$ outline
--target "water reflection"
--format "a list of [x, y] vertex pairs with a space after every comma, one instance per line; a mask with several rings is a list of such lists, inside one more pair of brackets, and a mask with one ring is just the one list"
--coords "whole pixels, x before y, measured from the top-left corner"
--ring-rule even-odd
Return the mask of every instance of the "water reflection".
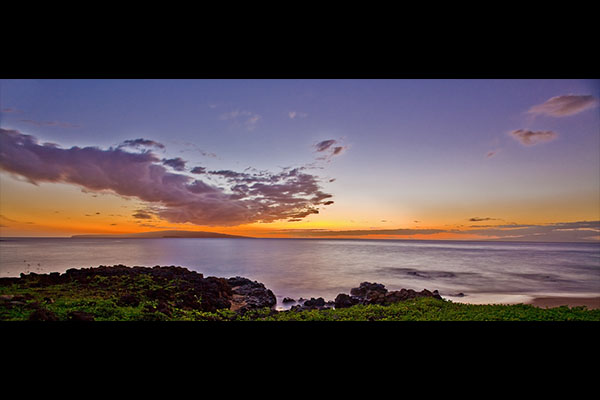
[[397, 241], [361, 240], [242, 239], [19, 239], [0, 242], [0, 276], [17, 276], [22, 272], [48, 273], [65, 271], [70, 268], [90, 267], [119, 264], [131, 266], [179, 265], [202, 273], [206, 276], [232, 277], [243, 276], [263, 283], [275, 293], [280, 301], [286, 296], [294, 298], [323, 297], [329, 301], [339, 293], [347, 293], [363, 281], [384, 283], [389, 290], [398, 290], [402, 288], [439, 290], [442, 296], [465, 292], [464, 300], [480, 298], [486, 294], [520, 295], [536, 293], [589, 293], [597, 295], [600, 291], [600, 244], [464, 242]]

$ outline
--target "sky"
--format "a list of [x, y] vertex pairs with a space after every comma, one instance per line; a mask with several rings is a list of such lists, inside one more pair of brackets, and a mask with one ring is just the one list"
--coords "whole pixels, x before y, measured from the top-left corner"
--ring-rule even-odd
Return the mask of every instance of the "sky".
[[77, 234], [116, 234], [175, 229], [219, 232], [257, 237], [497, 240], [560, 241], [600, 241], [600, 80], [329, 79], [131, 80], [25, 80], [0, 80], [0, 236], [69, 236]]

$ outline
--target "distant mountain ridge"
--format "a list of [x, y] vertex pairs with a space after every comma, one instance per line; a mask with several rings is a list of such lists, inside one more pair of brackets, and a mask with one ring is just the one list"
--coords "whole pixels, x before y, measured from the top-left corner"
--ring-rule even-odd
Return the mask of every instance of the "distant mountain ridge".
[[71, 238], [115, 238], [252, 238], [246, 236], [232, 235], [212, 232], [194, 231], [167, 230], [163, 231], [158, 231], [137, 233], [125, 234], [97, 234], [75, 235], [71, 236]]

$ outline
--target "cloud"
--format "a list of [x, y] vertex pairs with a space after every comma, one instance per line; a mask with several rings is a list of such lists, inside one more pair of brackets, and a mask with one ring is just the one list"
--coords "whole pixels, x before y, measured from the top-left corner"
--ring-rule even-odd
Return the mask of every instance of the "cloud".
[[315, 146], [317, 152], [324, 152], [337, 142], [336, 140], [331, 139], [329, 140], [325, 140], [318, 143]]
[[343, 146], [336, 146], [338, 147], [334, 147], [332, 154], [332, 155], [336, 155], [341, 154], [341, 152], [346, 148]]
[[590, 235], [594, 233], [600, 233], [600, 221], [578, 221], [576, 222], [567, 222], [537, 225], [526, 225], [520, 224], [500, 225], [493, 227], [482, 227], [479, 229], [471, 229], [463, 231], [451, 231], [454, 233], [473, 233], [483, 236], [487, 236], [496, 240], [508, 240], [531, 241], [581, 242], [590, 241]]
[[[13, 223], [20, 223], [20, 222], [9, 218], [4, 216], [5, 215], [0, 214], [0, 221], [4, 222], [2, 223], [8, 223], [6, 222]], [[5, 224], [4, 226], [6, 226]]]
[[598, 105], [598, 101], [593, 95], [578, 95], [570, 94], [568, 95], [564, 95], [553, 97], [541, 104], [531, 107], [528, 113], [536, 115], [544, 114], [556, 117], [564, 117], [576, 114]]
[[77, 128], [81, 126], [79, 125], [66, 122], [54, 121], [38, 121], [27, 119], [21, 119], [20, 122], [23, 122], [40, 127], [50, 127], [73, 128]]
[[291, 119], [300, 118], [304, 118], [308, 116], [308, 114], [306, 113], [294, 111], [290, 111], [288, 114], [289, 118]]
[[517, 140], [522, 144], [526, 146], [530, 146], [545, 142], [551, 141], [557, 138], [558, 134], [552, 131], [532, 131], [528, 130], [518, 129], [519, 130], [514, 130], [509, 133], [513, 138]]
[[245, 121], [245, 125], [250, 129], [253, 129], [255, 124], [262, 118], [260, 115], [256, 114], [252, 116]]
[[0, 110], [3, 113], [22, 113], [22, 111], [15, 108], [13, 108], [7, 107], [9, 108], [4, 108]]
[[484, 217], [485, 218], [477, 217], [473, 217], [469, 219], [469, 221], [476, 222], [492, 220], [499, 220], [498, 218]]
[[186, 161], [179, 157], [171, 159], [162, 159], [162, 163], [165, 165], [169, 166], [178, 171], [184, 171], [185, 167]]
[[305, 237], [314, 236], [322, 237], [337, 236], [347, 236], [351, 237], [355, 236], [376, 235], [384, 235], [388, 236], [390, 235], [399, 236], [426, 235], [446, 232], [445, 230], [437, 229], [373, 229], [351, 230], [342, 230], [338, 231], [318, 229], [296, 229], [292, 230], [285, 230], [285, 233], [295, 236], [301, 236]]
[[206, 168], [204, 167], [195, 167], [189, 172], [196, 174], [202, 174], [206, 173]]
[[126, 140], [123, 142], [118, 146], [119, 148], [124, 147], [131, 147], [135, 148], [140, 147], [154, 147], [164, 149], [165, 147], [163, 144], [152, 140], [140, 138], [136, 139], [130, 140]]
[[[456, 234], [456, 239], [460, 239], [460, 235], [479, 235], [483, 240], [504, 241], [529, 241], [542, 242], [546, 241], [583, 242], [600, 242], [600, 221], [579, 221], [537, 225], [521, 225], [515, 224], [491, 226], [472, 226], [466, 229], [378, 229], [342, 230], [338, 231], [325, 229], [280, 229], [271, 233], [283, 234], [295, 237], [351, 237], [364, 236], [404, 236], [409, 237], [415, 235], [431, 235], [441, 233]], [[477, 220], [487, 220], [488, 218], [473, 217]]]
[[341, 154], [348, 146], [335, 146], [340, 143], [336, 140], [330, 139], [319, 142], [314, 145], [315, 151], [318, 153], [324, 153], [326, 154], [316, 159], [330, 161], [332, 157]]
[[151, 151], [131, 153], [122, 148], [74, 147], [65, 149], [39, 143], [35, 137], [18, 131], [0, 128], [0, 170], [23, 177], [33, 184], [48, 182], [73, 184], [93, 192], [109, 191], [125, 198], [135, 198], [152, 205], [152, 211], [159, 217], [174, 223], [190, 223], [209, 226], [229, 226], [259, 222], [271, 222], [284, 219], [301, 219], [318, 212], [333, 195], [322, 192], [319, 177], [304, 172], [304, 167], [285, 168], [279, 173], [261, 171], [241, 173], [229, 170], [209, 171], [212, 175], [225, 182], [221, 185], [210, 184], [187, 175], [170, 172], [162, 164], [162, 160]]
[[137, 212], [132, 215], [134, 218], [139, 219], [152, 219], [152, 215], [151, 215], [147, 213], [142, 210], [137, 210]]
[[224, 113], [219, 116], [219, 119], [224, 120], [232, 120], [238, 123], [243, 120], [243, 124], [247, 127], [248, 130], [253, 130], [258, 122], [261, 120], [262, 116], [253, 112], [247, 111], [234, 110], [230, 112]]
[[496, 151], [491, 151], [486, 154], [486, 158], [490, 158], [494, 156], [496, 156], [494, 155], [498, 152]]

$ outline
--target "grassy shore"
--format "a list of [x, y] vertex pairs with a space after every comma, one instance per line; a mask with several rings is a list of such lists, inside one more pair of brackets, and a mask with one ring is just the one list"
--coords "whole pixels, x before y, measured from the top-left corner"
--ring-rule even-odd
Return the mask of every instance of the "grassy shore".
[[209, 311], [202, 309], [202, 297], [190, 299], [190, 292], [182, 292], [180, 282], [176, 279], [158, 279], [146, 274], [122, 276], [91, 276], [82, 281], [65, 279], [49, 283], [41, 277], [32, 276], [5, 282], [0, 287], [0, 321], [46, 320], [55, 321], [83, 320], [104, 321], [600, 321], [600, 309], [589, 309], [584, 306], [543, 308], [528, 304], [504, 305], [476, 305], [459, 303], [427, 297], [402, 301], [388, 305], [356, 305], [347, 308], [295, 311], [278, 311], [268, 308], [261, 308], [239, 313], [227, 308], [222, 308]]
[[304, 311], [299, 313], [279, 313], [257, 318], [262, 320], [298, 321], [585, 321], [600, 321], [600, 310], [589, 310], [585, 307], [574, 307], [570, 308], [565, 306], [546, 309], [524, 304], [508, 305], [476, 305], [459, 303], [431, 298], [419, 298], [387, 305], [358, 305], [342, 309]]

